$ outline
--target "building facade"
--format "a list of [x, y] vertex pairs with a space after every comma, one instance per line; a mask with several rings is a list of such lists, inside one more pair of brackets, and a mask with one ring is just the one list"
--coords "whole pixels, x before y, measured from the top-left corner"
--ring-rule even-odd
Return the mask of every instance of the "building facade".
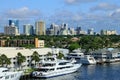
[[12, 26], [14, 24], [17, 28], [19, 33], [19, 20], [15, 19], [11, 19], [10, 21], [9, 19], [9, 26]]
[[46, 35], [45, 22], [41, 21], [37, 21], [35, 24], [36, 29], [35, 32], [36, 30], [36, 35]]
[[33, 35], [34, 34], [34, 30], [32, 25], [30, 24], [26, 24], [24, 25], [23, 26], [23, 34], [26, 35]]
[[[47, 54], [48, 54], [48, 52], [52, 53], [53, 51], [53, 49], [51, 48], [44, 48], [32, 49], [28, 49], [17, 47], [0, 47], [0, 53], [3, 54], [4, 54], [10, 59], [11, 63], [11, 64], [6, 67], [8, 67], [14, 70], [18, 70], [17, 69], [19, 70], [19, 65], [17, 63], [17, 54], [20, 53], [24, 56], [25, 56], [26, 60], [26, 61], [21, 64], [23, 70], [24, 69], [28, 69], [32, 67], [34, 67], [35, 63], [36, 62], [32, 61], [32, 56], [31, 58], [32, 55], [35, 51], [38, 52], [39, 56], [43, 56]], [[67, 49], [59, 49], [55, 48], [57, 49], [54, 48], [54, 53], [57, 54], [60, 52], [64, 54], [67, 54], [69, 50]], [[43, 58], [41, 57], [40, 57], [41, 59]]]
[[48, 32], [48, 35], [59, 35], [59, 30], [60, 32], [59, 25], [57, 25], [53, 23], [49, 26], [51, 27], [48, 29], [49, 34]]
[[17, 27], [19, 28], [19, 20], [9, 20], [9, 26], [11, 26], [13, 24]]
[[102, 49], [96, 50], [90, 53], [90, 55], [91, 55], [95, 58], [98, 63], [107, 62], [111, 62], [120, 61], [120, 50], [119, 49], [109, 48], [106, 48]]
[[44, 44], [44, 40], [38, 40], [38, 38], [35, 38], [35, 47], [38, 48], [43, 48], [45, 43]]
[[93, 28], [89, 29], [88, 30], [88, 35], [94, 35], [93, 29], [94, 30]]
[[11, 40], [10, 39], [6, 40], [0, 40], [0, 46], [3, 47], [21, 47], [23, 45], [34, 45], [36, 49], [37, 48], [43, 48], [45, 43], [44, 44], [44, 40], [40, 40], [37, 38], [33, 39], [28, 39], [30, 40], [26, 39], [17, 39], [13, 40], [15, 39]]
[[116, 30], [101, 30], [101, 35], [117, 35], [117, 34]]
[[17, 36], [15, 35], [20, 35], [17, 27], [15, 26], [5, 26], [4, 29], [4, 34], [7, 35], [12, 35]]

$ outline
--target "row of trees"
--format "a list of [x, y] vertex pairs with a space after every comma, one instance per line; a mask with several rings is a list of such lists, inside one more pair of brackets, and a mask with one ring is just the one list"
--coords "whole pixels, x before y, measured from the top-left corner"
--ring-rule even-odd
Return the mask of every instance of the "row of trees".
[[[6, 67], [11, 64], [11, 62], [9, 58], [4, 54], [3, 53], [0, 57], [0, 65]], [[26, 57], [19, 52], [17, 54], [16, 60], [17, 58], [17, 63], [19, 67], [19, 69], [22, 69], [22, 62], [23, 64], [26, 60]], [[34, 51], [31, 57], [31, 62], [33, 62], [34, 60], [35, 64], [36, 66], [36, 63], [40, 61], [40, 58], [38, 52]], [[61, 53], [59, 53], [57, 57], [59, 59], [61, 59], [65, 56]], [[47, 55], [49, 56], [53, 54], [49, 52]]]
[[79, 38], [79, 41], [73, 42], [72, 43], [68, 45], [68, 49], [71, 51], [75, 49], [80, 48], [85, 50], [85, 54], [86, 53], [90, 51], [93, 51], [98, 49], [107, 48], [111, 47], [120, 48], [120, 44], [119, 46], [120, 42], [120, 37], [116, 36], [83, 36]]
[[[53, 46], [61, 48], [67, 48], [71, 51], [74, 49], [79, 48], [86, 49], [86, 52], [91, 50], [95, 50], [101, 48], [114, 47], [118, 47], [119, 49], [120, 45], [119, 46], [120, 42], [120, 35], [113, 35], [109, 36], [101, 35], [92, 36], [88, 35], [80, 35], [82, 36], [78, 35], [80, 36], [13, 36], [9, 38], [10, 40], [17, 39], [34, 39], [36, 37], [42, 40], [45, 40], [45, 47], [51, 47]], [[74, 37], [77, 37], [79, 40], [75, 42], [74, 42], [70, 39]], [[25, 46], [29, 48], [30, 47], [35, 47], [31, 45], [27, 45], [23, 46], [22, 44], [22, 47], [26, 47]]]
[[11, 64], [11, 62], [9, 58], [4, 54], [3, 53], [0, 57], [0, 65], [3, 66], [5, 65], [6, 67]]
[[[11, 64], [11, 62], [10, 58], [9, 58], [4, 54], [3, 53], [0, 57], [0, 64], [3, 68], [3, 66], [6, 67]], [[19, 52], [18, 52], [16, 57], [17, 63], [17, 64], [21, 70], [22, 67], [22, 63], [26, 61], [26, 57]], [[32, 57], [31, 58], [31, 62], [34, 61], [35, 61], [35, 65], [37, 61], [38, 63], [40, 59], [39, 57], [39, 54], [35, 51], [34, 50]]]
[[81, 38], [80, 37], [79, 45], [81, 45], [81, 47], [83, 50], [84, 48], [86, 53], [90, 51], [94, 51], [95, 50], [104, 48], [113, 47], [112, 43], [108, 37], [92, 36], [85, 36]]

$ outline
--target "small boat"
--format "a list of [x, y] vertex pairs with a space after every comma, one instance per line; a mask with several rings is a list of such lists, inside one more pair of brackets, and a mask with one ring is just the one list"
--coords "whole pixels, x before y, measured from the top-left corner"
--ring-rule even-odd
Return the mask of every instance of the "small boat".
[[19, 72], [15, 71], [17, 72], [10, 71], [6, 68], [0, 68], [0, 80], [20, 80], [21, 75], [22, 77], [23, 71], [17, 71]]
[[72, 62], [66, 60], [52, 59], [48, 59], [50, 60], [45, 60], [42, 64], [41, 63], [39, 67], [36, 67], [36, 71], [32, 72], [32, 77], [41, 78], [47, 78], [59, 76], [69, 74], [75, 72], [80, 68], [82, 64], [76, 64]]

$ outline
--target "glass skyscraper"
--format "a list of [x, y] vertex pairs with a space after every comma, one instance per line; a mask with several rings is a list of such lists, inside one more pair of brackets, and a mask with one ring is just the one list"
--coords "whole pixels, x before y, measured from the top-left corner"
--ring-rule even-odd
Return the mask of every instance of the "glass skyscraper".
[[14, 25], [18, 30], [19, 33], [19, 20], [14, 19], [10, 19], [9, 22], [9, 26], [12, 26], [14, 23]]
[[25, 35], [33, 35], [34, 34], [34, 30], [32, 25], [28, 24], [25, 24], [23, 27], [23, 31]]
[[18, 29], [19, 27], [19, 20], [9, 20], [9, 25], [10, 27], [13, 23]]

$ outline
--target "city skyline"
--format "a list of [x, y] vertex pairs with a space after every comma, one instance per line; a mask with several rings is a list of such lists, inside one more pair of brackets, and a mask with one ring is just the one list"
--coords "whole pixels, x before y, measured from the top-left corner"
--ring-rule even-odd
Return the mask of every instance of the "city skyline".
[[118, 31], [119, 34], [120, 32], [120, 28], [119, 30], [120, 24], [120, 5], [119, 0], [81, 0], [41, 0], [43, 1], [38, 0], [32, 1], [34, 0], [27, 1], [29, 0], [9, 0], [11, 1], [6, 0], [2, 0], [0, 4], [0, 32], [2, 32], [4, 28], [5, 25], [8, 25], [8, 20], [11, 19], [16, 19], [20, 20], [20, 30], [22, 30], [23, 25], [26, 24], [31, 23], [29, 24], [35, 25], [35, 21], [40, 20], [44, 20], [46, 24], [47, 27], [49, 27], [51, 23], [62, 24], [60, 23], [65, 23], [69, 24], [69, 27], [77, 27], [78, 25], [82, 27], [83, 29], [94, 28], [94, 30], [98, 32], [99, 31], [102, 29], [114, 29]]

